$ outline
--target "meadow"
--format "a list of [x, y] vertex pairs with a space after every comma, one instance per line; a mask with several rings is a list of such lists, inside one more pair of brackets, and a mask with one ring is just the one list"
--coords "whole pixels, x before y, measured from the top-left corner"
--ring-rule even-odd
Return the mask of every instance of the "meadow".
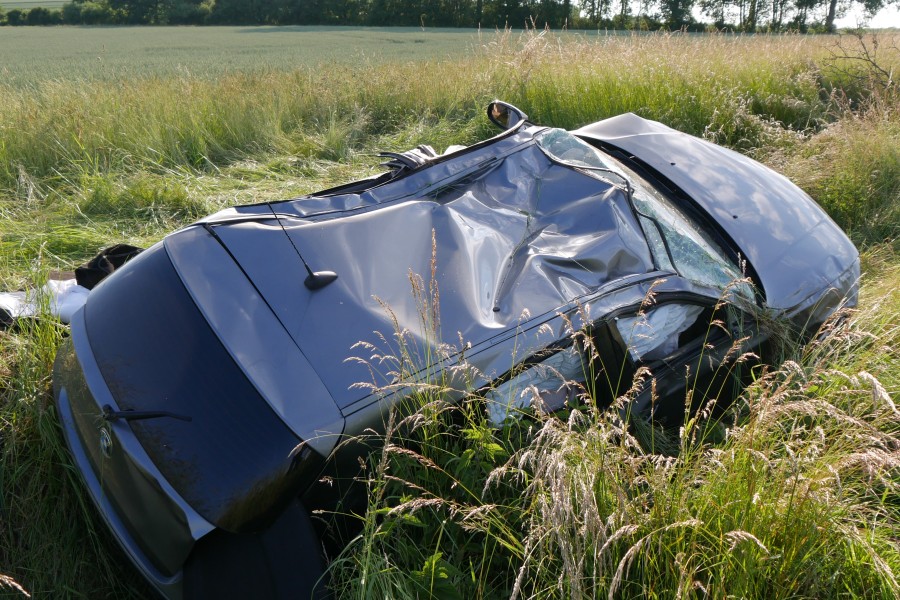
[[29, 10], [36, 7], [40, 7], [50, 9], [60, 9], [65, 4], [67, 0], [5, 0], [1, 6], [6, 10]]
[[0, 69], [0, 80], [11, 86], [37, 86], [56, 81], [114, 81], [146, 77], [191, 77], [211, 79], [234, 73], [284, 72], [304, 68], [328, 68], [329, 64], [372, 64], [460, 57], [470, 53], [478, 42], [478, 31], [450, 29], [380, 28], [362, 30], [351, 28], [303, 26], [265, 27], [137, 27], [68, 26], [47, 28], [0, 28], [0, 56], [5, 57]]
[[[0, 27], [0, 81], [8, 87], [37, 87], [65, 81], [85, 85], [95, 82], [124, 81], [151, 77], [162, 78], [183, 77], [208, 80], [239, 73], [285, 73], [299, 69], [316, 71], [355, 65], [363, 67], [408, 62], [461, 59], [472, 56], [496, 37], [492, 30], [405, 27], [365, 28], [314, 26], [158, 26], [154, 27], [102, 26], [60, 26], [56, 27]], [[553, 34], [559, 43], [621, 36], [624, 32], [578, 31]], [[0, 4], [8, 10], [12, 5]]]
[[[493, 133], [482, 111], [495, 96], [519, 105], [538, 123], [570, 128], [629, 110], [743, 152], [786, 174], [813, 196], [851, 236], [863, 252], [862, 304], [823, 341], [785, 349], [785, 365], [758, 378], [723, 421], [699, 415], [663, 444], [651, 444], [611, 414], [587, 409], [573, 418], [537, 417], [523, 428], [493, 429], [476, 410], [443, 406], [439, 394], [420, 397], [418, 428], [390, 429], [387, 450], [372, 456], [367, 471], [370, 511], [359, 517], [363, 532], [331, 566], [338, 597], [371, 598], [627, 597], [894, 598], [900, 593], [900, 417], [894, 399], [900, 391], [900, 98], [891, 75], [900, 65], [897, 37], [697, 36], [575, 37], [536, 32], [309, 31], [302, 28], [106, 29], [37, 29], [0, 30], [0, 52], [7, 60], [0, 95], [0, 290], [38, 285], [53, 270], [68, 270], [114, 242], [149, 245], [171, 231], [223, 206], [290, 197], [377, 172], [377, 151], [472, 143]], [[82, 490], [63, 446], [49, 389], [51, 363], [65, 329], [45, 317], [0, 336], [0, 593], [38, 597], [147, 597], [148, 592], [109, 537]], [[82, 36], [71, 63], [60, 62], [66, 36]], [[253, 41], [220, 47], [223, 38]], [[395, 449], [415, 447], [419, 457]]]

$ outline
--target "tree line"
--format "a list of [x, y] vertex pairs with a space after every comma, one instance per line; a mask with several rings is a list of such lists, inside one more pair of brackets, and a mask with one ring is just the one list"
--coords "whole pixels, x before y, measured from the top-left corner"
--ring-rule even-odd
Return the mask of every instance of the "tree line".
[[[513, 28], [529, 26], [541, 28], [655, 30], [659, 29], [724, 30], [747, 32], [774, 31], [833, 31], [835, 19], [855, 4], [872, 14], [891, 2], [900, 4], [900, 0], [74, 0], [57, 9], [38, 7], [27, 10], [0, 10], [0, 25], [95, 25], [104, 24], [179, 25], [330, 25]], [[698, 11], [706, 20], [695, 18]]]

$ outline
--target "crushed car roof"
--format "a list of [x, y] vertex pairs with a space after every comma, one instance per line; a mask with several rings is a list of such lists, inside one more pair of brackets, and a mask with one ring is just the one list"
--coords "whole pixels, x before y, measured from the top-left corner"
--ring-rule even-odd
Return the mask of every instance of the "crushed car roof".
[[[326, 386], [337, 406], [344, 412], [367, 394], [351, 384], [369, 381], [372, 375], [363, 367], [345, 362], [354, 344], [376, 331], [390, 336], [396, 327], [419, 333], [422, 307], [410, 290], [409, 273], [428, 278], [434, 249], [434, 277], [442, 299], [440, 340], [417, 340], [424, 345], [465, 341], [475, 345], [569, 306], [611, 282], [666, 271], [655, 264], [629, 197], [632, 185], [609, 159], [568, 132], [524, 123], [473, 147], [435, 158], [417, 152], [390, 174], [289, 201], [231, 208], [209, 217], [199, 224], [215, 234], [252, 282]], [[768, 306], [780, 310], [802, 310], [804, 300], [842, 277], [855, 281], [856, 249], [815, 203], [782, 176], [738, 154], [629, 114], [596, 123], [574, 132], [587, 140], [614, 146], [651, 168], [712, 216], [723, 237], [731, 239], [760, 278]], [[316, 292], [304, 288], [304, 262], [338, 274], [337, 280]]]
[[[441, 295], [441, 329], [450, 344], [462, 339], [477, 344], [537, 316], [554, 311], [616, 279], [655, 271], [651, 254], [630, 205], [626, 186], [613, 175], [582, 170], [552, 160], [535, 141], [543, 135], [566, 133], [542, 128], [527, 128], [474, 151], [464, 151], [437, 164], [375, 188], [357, 193], [310, 197], [273, 205], [278, 220], [266, 205], [239, 208], [214, 215], [207, 222], [266, 299], [327, 386], [342, 409], [366, 394], [348, 385], [368, 379], [369, 373], [344, 362], [359, 339], [376, 331], [390, 335], [395, 327], [384, 307], [389, 307], [401, 329], [418, 330], [421, 309], [410, 290], [410, 272], [429, 279], [434, 242], [436, 283]], [[303, 288], [303, 267], [290, 241], [314, 268], [325, 268], [340, 274], [335, 283], [313, 293]]]

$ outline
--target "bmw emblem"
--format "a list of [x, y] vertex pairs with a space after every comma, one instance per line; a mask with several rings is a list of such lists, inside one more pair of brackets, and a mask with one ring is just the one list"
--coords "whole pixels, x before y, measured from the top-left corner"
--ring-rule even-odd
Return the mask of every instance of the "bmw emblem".
[[107, 458], [111, 457], [112, 448], [113, 444], [112, 438], [107, 428], [104, 427], [100, 429], [99, 435], [100, 449], [103, 455]]

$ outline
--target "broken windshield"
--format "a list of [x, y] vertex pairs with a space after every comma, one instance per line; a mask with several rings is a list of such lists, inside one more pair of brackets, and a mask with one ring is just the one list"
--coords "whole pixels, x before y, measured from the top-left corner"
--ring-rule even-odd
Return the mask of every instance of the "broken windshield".
[[551, 128], [538, 133], [534, 138], [541, 150], [553, 161], [577, 168], [600, 180], [630, 192], [630, 183], [615, 166], [612, 162], [608, 162], [602, 153], [596, 149], [567, 131], [561, 129]]
[[[641, 216], [641, 222], [649, 241], [653, 252], [660, 256], [660, 263], [669, 262], [677, 272], [687, 279], [719, 289], [725, 289], [744, 277], [738, 267], [730, 261], [722, 247], [682, 211], [654, 188], [638, 184], [632, 201]], [[736, 285], [740, 294], [748, 298], [754, 297], [746, 284]], [[664, 238], [662, 243], [658, 242], [660, 237]]]
[[633, 187], [632, 201], [651, 250], [660, 269], [671, 270], [692, 281], [718, 289], [733, 288], [736, 293], [751, 300], [754, 296], [749, 284], [742, 283], [743, 274], [736, 264], [728, 258], [728, 254], [715, 239], [684, 211], [635, 172], [615, 160], [616, 165], [630, 181]]
[[[628, 188], [634, 206], [658, 268], [675, 272], [688, 279], [718, 289], [725, 289], [743, 277], [741, 272], [718, 243], [683, 211], [636, 173], [620, 162], [598, 150], [565, 130], [548, 129], [536, 135], [535, 140], [542, 151], [555, 161], [574, 167], [587, 170], [590, 174], [605, 180], [605, 175], [612, 175], [618, 185]], [[753, 299], [753, 293], [746, 284], [736, 285], [740, 295]]]
[[577, 167], [599, 169], [611, 169], [611, 164], [607, 163], [596, 149], [570, 133], [561, 129], [551, 128], [538, 133], [534, 139], [542, 150], [553, 160]]

